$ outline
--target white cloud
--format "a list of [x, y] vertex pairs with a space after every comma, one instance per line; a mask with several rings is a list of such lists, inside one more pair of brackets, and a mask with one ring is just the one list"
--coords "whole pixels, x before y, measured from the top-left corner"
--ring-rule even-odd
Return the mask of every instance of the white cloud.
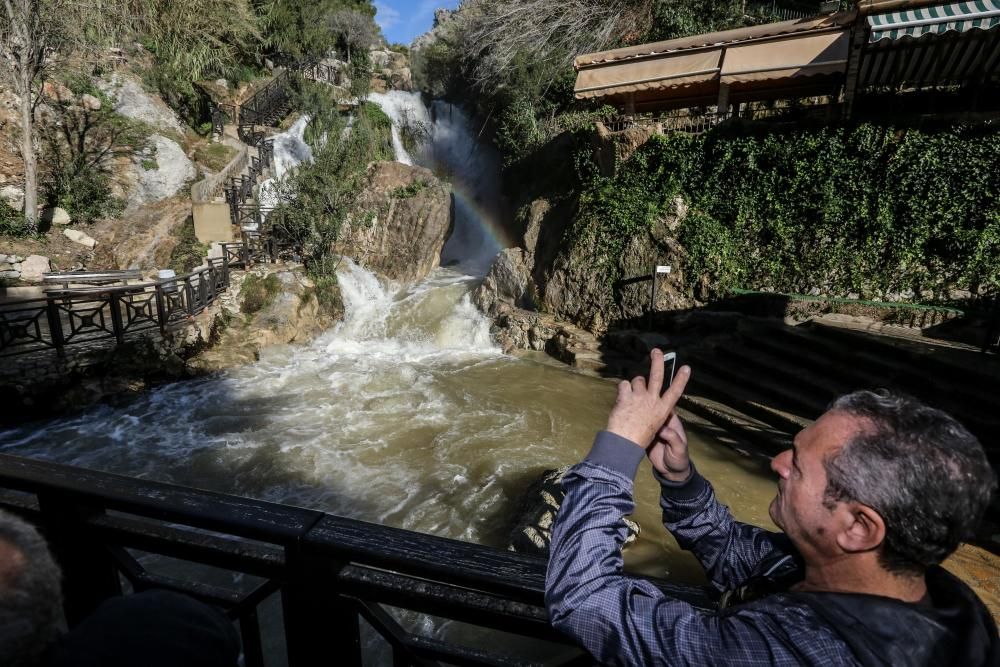
[[385, 31], [399, 23], [401, 16], [399, 11], [382, 2], [375, 2], [376, 12], [375, 21], [383, 31]]

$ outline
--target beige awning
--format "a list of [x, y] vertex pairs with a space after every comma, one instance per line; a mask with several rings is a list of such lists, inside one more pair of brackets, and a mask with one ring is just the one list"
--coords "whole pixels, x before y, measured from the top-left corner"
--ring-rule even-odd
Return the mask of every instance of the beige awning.
[[708, 49], [691, 52], [684, 52], [610, 63], [581, 69], [576, 80], [575, 93], [578, 99], [607, 96], [653, 89], [675, 88], [709, 81], [719, 76], [721, 49]]
[[846, 29], [815, 34], [800, 35], [759, 43], [731, 46], [726, 49], [721, 71], [721, 82], [727, 84], [765, 81], [820, 74], [843, 73], [846, 69], [849, 47], [849, 34]]

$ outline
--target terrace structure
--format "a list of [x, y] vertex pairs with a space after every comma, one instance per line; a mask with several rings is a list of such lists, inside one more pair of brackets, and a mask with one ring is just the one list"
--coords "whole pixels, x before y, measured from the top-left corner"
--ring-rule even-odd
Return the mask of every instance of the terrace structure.
[[575, 94], [578, 99], [595, 99], [617, 107], [625, 117], [688, 117], [709, 114], [720, 120], [735, 116], [756, 118], [775, 114], [775, 110], [809, 108], [831, 119], [886, 111], [885, 96], [909, 95], [908, 110], [937, 113], [961, 111], [989, 114], [1000, 108], [1000, 2], [993, 0], [945, 3], [922, 0], [863, 0], [850, 10], [580, 55], [575, 60], [577, 75]]

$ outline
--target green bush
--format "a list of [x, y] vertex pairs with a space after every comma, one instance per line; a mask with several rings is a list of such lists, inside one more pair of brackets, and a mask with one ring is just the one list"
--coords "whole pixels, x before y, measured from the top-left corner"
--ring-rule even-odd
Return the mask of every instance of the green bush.
[[44, 197], [50, 207], [57, 206], [66, 210], [76, 223], [90, 223], [103, 218], [114, 218], [120, 216], [125, 206], [124, 200], [112, 194], [110, 177], [96, 168], [85, 167], [81, 169], [71, 168], [61, 173], [52, 174], [44, 185]]
[[15, 209], [10, 206], [4, 201], [0, 200], [0, 236], [13, 237], [24, 237], [30, 235], [30, 230], [24, 217], [22, 212]]
[[174, 270], [178, 274], [184, 274], [192, 271], [203, 264], [210, 246], [199, 242], [195, 235], [193, 218], [188, 218], [180, 228], [178, 242], [175, 246], [168, 261], [167, 267]]
[[246, 315], [253, 315], [271, 304], [281, 289], [281, 282], [276, 274], [269, 274], [263, 278], [253, 273], [247, 275], [241, 287], [240, 295], [241, 311]]
[[618, 168], [615, 178], [592, 177], [581, 198], [588, 220], [599, 220], [596, 234], [610, 257], [618, 257], [628, 241], [669, 211], [675, 196], [683, 196], [692, 210], [679, 229], [680, 239], [689, 252], [687, 278], [693, 282], [706, 275], [717, 286], [800, 292], [817, 289], [828, 295], [880, 298], [890, 294], [910, 294], [913, 299], [945, 298], [955, 289], [978, 291], [1000, 287], [1000, 203], [992, 179], [1000, 170], [1000, 133], [955, 127], [932, 131], [863, 124], [855, 126], [771, 129], [754, 126], [723, 128], [694, 139], [677, 135], [654, 137]]

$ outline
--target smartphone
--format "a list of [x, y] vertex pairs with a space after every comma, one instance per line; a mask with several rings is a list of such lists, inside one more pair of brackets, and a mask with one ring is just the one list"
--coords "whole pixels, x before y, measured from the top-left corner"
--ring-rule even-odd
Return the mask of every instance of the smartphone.
[[669, 352], [664, 354], [664, 380], [661, 395], [667, 391], [673, 380], [676, 368], [676, 352]]

